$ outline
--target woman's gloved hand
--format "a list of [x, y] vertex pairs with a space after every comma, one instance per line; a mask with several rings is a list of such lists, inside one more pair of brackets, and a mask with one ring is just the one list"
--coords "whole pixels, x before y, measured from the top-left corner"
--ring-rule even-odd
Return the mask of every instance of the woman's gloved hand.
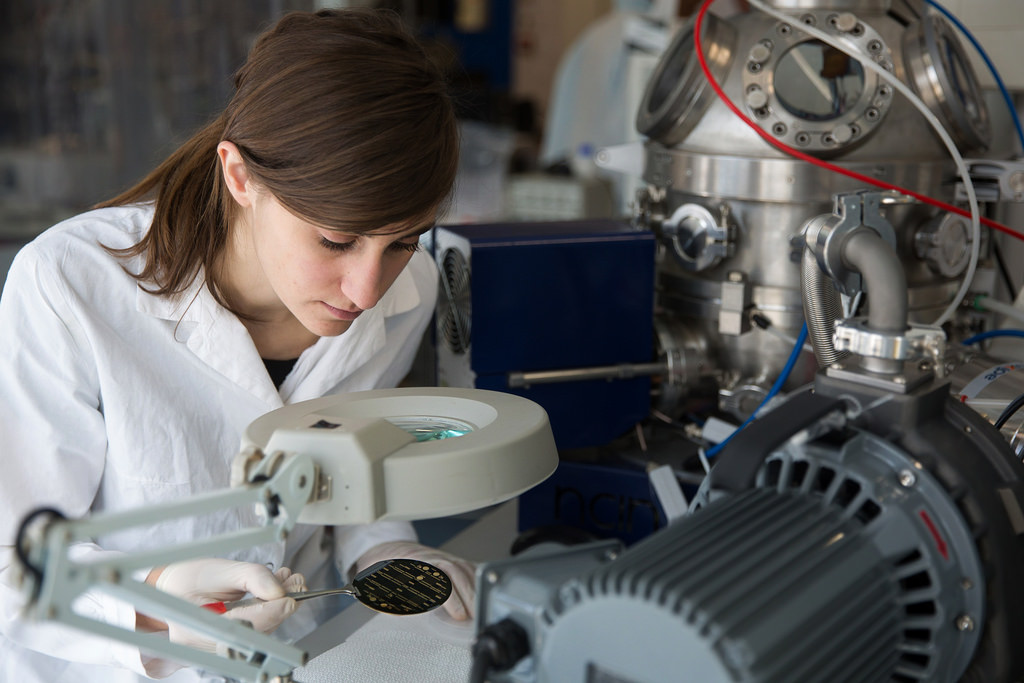
[[452, 596], [442, 605], [447, 613], [456, 620], [465, 620], [472, 616], [475, 597], [475, 564], [435, 548], [409, 541], [391, 541], [376, 545], [361, 556], [354, 569], [358, 572], [378, 562], [385, 560], [406, 558], [419, 560], [432, 564], [447, 574], [453, 583]]
[[[264, 602], [228, 610], [223, 616], [250, 622], [255, 629], [264, 633], [271, 633], [289, 616], [295, 612], [297, 604], [293, 598], [285, 597], [286, 593], [306, 590], [304, 576], [284, 567], [273, 573], [264, 565], [213, 558], [203, 558], [171, 564], [163, 568], [155, 579], [156, 588], [183, 598], [193, 603], [201, 605], [213, 602], [238, 600], [250, 593]], [[168, 626], [169, 639], [174, 642], [211, 652], [216, 650], [216, 643], [171, 622]]]

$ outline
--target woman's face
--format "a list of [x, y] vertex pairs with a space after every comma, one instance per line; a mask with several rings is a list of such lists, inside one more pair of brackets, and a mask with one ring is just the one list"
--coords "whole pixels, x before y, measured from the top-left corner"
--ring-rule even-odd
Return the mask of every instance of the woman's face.
[[307, 330], [318, 336], [335, 336], [345, 332], [360, 314], [378, 303], [419, 248], [418, 237], [432, 226], [432, 222], [384, 226], [370, 233], [349, 234], [316, 226], [292, 214], [269, 193], [261, 193], [253, 203], [248, 226], [251, 260], [250, 280], [255, 286], [242, 295], [257, 317], [268, 320], [289, 311]]

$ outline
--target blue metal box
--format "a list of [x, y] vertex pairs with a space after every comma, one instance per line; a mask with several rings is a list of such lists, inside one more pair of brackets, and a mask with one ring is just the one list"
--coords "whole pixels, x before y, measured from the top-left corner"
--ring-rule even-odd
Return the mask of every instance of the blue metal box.
[[525, 387], [510, 387], [509, 376], [514, 373], [576, 369], [653, 361], [653, 326], [655, 242], [653, 234], [615, 220], [583, 220], [541, 223], [511, 223], [441, 226], [434, 231], [434, 253], [443, 278], [437, 318], [437, 379], [440, 386], [462, 386], [508, 391], [536, 401], [548, 411], [559, 449], [605, 444], [648, 415], [650, 407], [650, 377], [566, 381]]

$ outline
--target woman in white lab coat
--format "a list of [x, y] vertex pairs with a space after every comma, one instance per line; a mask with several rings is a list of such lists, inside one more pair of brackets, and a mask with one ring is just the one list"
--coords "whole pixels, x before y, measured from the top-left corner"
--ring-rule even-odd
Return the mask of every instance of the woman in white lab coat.
[[[135, 508], [226, 488], [242, 430], [257, 417], [284, 404], [335, 393], [394, 386], [406, 375], [435, 303], [437, 274], [430, 256], [418, 250], [418, 239], [444, 207], [455, 176], [458, 154], [456, 119], [440, 73], [392, 15], [354, 10], [289, 14], [259, 38], [235, 79], [236, 93], [222, 115], [194, 136], [140, 184], [96, 209], [50, 228], [20, 252], [7, 277], [0, 314], [0, 680], [33, 683], [137, 680], [141, 675], [203, 681], [202, 673], [53, 624], [21, 621], [12, 549], [18, 523], [35, 508], [54, 507], [69, 517]], [[304, 615], [284, 592], [306, 582], [316, 588], [389, 556], [420, 557], [450, 572], [457, 592], [445, 606], [455, 618], [466, 618], [472, 599], [472, 565], [419, 544], [406, 523], [378, 523], [348, 528], [296, 527], [288, 540], [216, 559], [181, 562], [149, 573], [156, 587], [201, 602], [214, 592], [245, 588], [268, 602], [244, 617], [265, 632], [284, 622], [294, 636], [313, 626], [318, 615]], [[257, 522], [250, 511], [230, 510], [95, 539], [74, 548], [76, 557], [135, 551], [249, 527]], [[123, 627], [157, 631], [169, 627], [99, 594], [83, 606], [91, 615]], [[170, 640], [189, 643], [190, 635], [170, 627]]]

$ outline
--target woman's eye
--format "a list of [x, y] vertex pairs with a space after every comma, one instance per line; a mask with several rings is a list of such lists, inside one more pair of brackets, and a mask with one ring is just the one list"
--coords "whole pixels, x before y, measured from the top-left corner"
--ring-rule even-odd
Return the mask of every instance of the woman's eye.
[[420, 250], [420, 242], [404, 242], [398, 241], [391, 244], [389, 248], [395, 251], [413, 253]]
[[[329, 250], [336, 252], [343, 252], [351, 250], [355, 247], [357, 240], [353, 238], [343, 242], [337, 242], [329, 239], [322, 235], [319, 238], [321, 246]], [[388, 250], [392, 252], [407, 253], [412, 253], [420, 250], [420, 245], [418, 241], [414, 242], [395, 241], [388, 245]]]
[[346, 242], [337, 242], [329, 240], [321, 235], [320, 240], [321, 246], [333, 251], [343, 252], [352, 248], [355, 242], [354, 239]]

